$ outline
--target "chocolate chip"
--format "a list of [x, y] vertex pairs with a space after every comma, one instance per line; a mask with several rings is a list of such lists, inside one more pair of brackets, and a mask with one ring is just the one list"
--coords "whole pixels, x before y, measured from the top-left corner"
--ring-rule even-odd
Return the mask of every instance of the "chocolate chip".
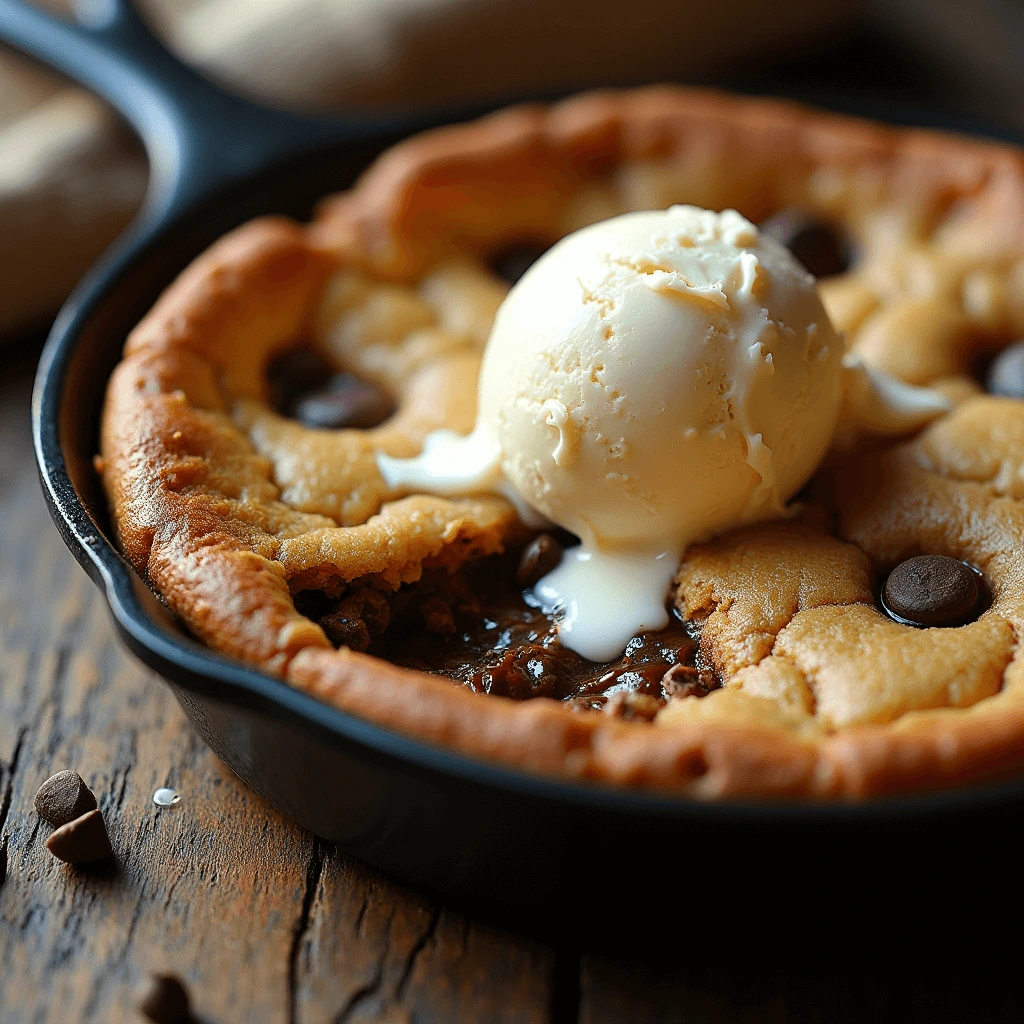
[[35, 794], [34, 805], [38, 814], [51, 825], [58, 828], [71, 822], [97, 807], [97, 800], [77, 771], [65, 770], [54, 775], [45, 781]]
[[101, 860], [111, 855], [112, 849], [100, 809], [94, 809], [55, 830], [48, 839], [46, 845], [51, 854], [61, 861], [73, 864], [86, 863]]
[[961, 625], [973, 618], [981, 602], [982, 590], [980, 575], [973, 568], [953, 558], [936, 555], [926, 555], [909, 559], [898, 566], [891, 572], [884, 586], [882, 598], [884, 610], [893, 618], [902, 623], [917, 626], [952, 626]]
[[717, 679], [713, 670], [677, 663], [666, 671], [661, 680], [662, 691], [666, 697], [677, 698], [693, 697], [702, 698], [721, 686], [721, 682]]
[[646, 694], [624, 691], [620, 691], [611, 695], [603, 708], [604, 713], [627, 720], [640, 721], [652, 721], [663, 706], [663, 702], [652, 696]]
[[1017, 399], [1024, 399], [1024, 341], [1018, 341], [998, 354], [989, 367], [985, 382], [988, 393], [998, 396]]
[[846, 245], [836, 230], [807, 211], [796, 208], [787, 208], [766, 219], [759, 229], [786, 247], [799, 262], [818, 279], [843, 273], [849, 267], [849, 256]]
[[320, 619], [319, 624], [329, 639], [335, 647], [344, 647], [361, 652], [366, 651], [370, 644], [371, 639], [368, 627], [362, 619], [346, 615], [342, 612], [334, 612]]
[[309, 347], [298, 347], [279, 355], [267, 367], [267, 380], [273, 405], [280, 414], [297, 419], [306, 426], [317, 429], [368, 428], [378, 425], [394, 413], [394, 402], [379, 386], [349, 373], [340, 372], [321, 354]]
[[391, 605], [385, 594], [371, 587], [365, 587], [352, 596], [358, 602], [359, 616], [366, 625], [372, 637], [379, 636], [385, 632], [389, 624], [391, 616]]
[[307, 393], [296, 400], [290, 414], [306, 426], [317, 429], [369, 428], [379, 425], [394, 413], [394, 404], [388, 395], [376, 385], [349, 374], [335, 374], [323, 388]]
[[266, 376], [274, 409], [285, 415], [291, 415], [296, 402], [302, 395], [324, 387], [336, 372], [335, 367], [321, 354], [309, 347], [303, 346], [289, 350], [273, 358], [267, 367]]
[[524, 241], [503, 249], [492, 258], [491, 265], [495, 273], [511, 284], [517, 283], [537, 260], [551, 247], [546, 244], [537, 242]]
[[139, 1010], [147, 1019], [158, 1024], [187, 1024], [192, 1020], [189, 995], [180, 979], [172, 975], [154, 975], [149, 988], [139, 1004]]
[[532, 540], [523, 550], [516, 573], [516, 581], [523, 586], [531, 586], [556, 568], [562, 560], [563, 546], [550, 534], [542, 533]]

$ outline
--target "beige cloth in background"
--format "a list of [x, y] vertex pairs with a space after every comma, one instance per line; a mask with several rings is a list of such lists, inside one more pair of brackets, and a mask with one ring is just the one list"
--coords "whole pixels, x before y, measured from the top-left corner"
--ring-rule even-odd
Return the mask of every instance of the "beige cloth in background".
[[104, 107], [87, 94], [62, 87], [60, 83], [23, 61], [3, 52], [0, 56], [0, 337], [44, 320], [64, 298], [88, 266], [127, 223], [141, 199], [146, 185], [146, 161], [137, 145]]
[[[600, 83], [686, 79], [734, 70], [759, 52], [780, 52], [827, 32], [845, 19], [854, 0], [825, 4], [810, 0], [778, 0], [768, 8], [758, 0], [734, 0], [727, 9], [698, 0], [444, 0], [139, 0], [140, 6], [172, 48], [214, 78], [243, 93], [293, 107], [369, 107], [425, 105], [566, 89]], [[46, 320], [87, 267], [126, 224], [142, 199], [146, 181], [146, 159], [130, 135], [97, 101], [5, 51], [0, 51], [0, 338]], [[38, 0], [51, 9], [68, 11], [69, 0]]]

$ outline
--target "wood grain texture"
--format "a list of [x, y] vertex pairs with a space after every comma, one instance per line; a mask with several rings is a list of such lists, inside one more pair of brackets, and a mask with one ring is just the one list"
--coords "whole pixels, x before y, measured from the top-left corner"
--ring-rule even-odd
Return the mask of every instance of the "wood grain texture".
[[[912, 948], [889, 965], [829, 958], [829, 936], [798, 935], [770, 949], [746, 948], [743, 921], [737, 921], [735, 948], [708, 948], [698, 920], [681, 921], [677, 936], [624, 935], [617, 947], [581, 957], [474, 923], [392, 883], [290, 822], [240, 782], [203, 745], [160, 680], [129, 657], [115, 640], [103, 599], [63, 546], [42, 505], [29, 440], [28, 404], [33, 358], [26, 354], [0, 383], [0, 1022], [136, 1022], [138, 990], [151, 971], [176, 972], [188, 983], [199, 1016], [209, 1024], [235, 1022], [377, 1024], [837, 1024], [1024, 1020], [1024, 982], [1017, 964], [990, 960], [967, 966], [955, 958], [917, 962]], [[111, 862], [78, 869], [59, 863], [44, 848], [49, 829], [32, 810], [33, 793], [48, 776], [67, 766], [79, 770], [98, 796], [117, 856]], [[183, 800], [172, 808], [156, 808], [151, 794], [163, 784], [179, 790]], [[823, 950], [824, 962], [815, 969], [806, 963], [807, 948]], [[679, 884], [668, 868], [653, 873], [656, 884]], [[988, 956], [992, 937], [979, 936], [979, 948]], [[652, 946], [666, 959], [660, 964], [649, 959]], [[620, 869], [633, 885], [635, 867]], [[712, 865], [704, 882], [715, 885]]]
[[[438, 908], [388, 882], [333, 850], [328, 850], [317, 884], [309, 922], [299, 947], [296, 966], [296, 1018], [309, 1022], [432, 1021], [481, 1020], [537, 1024], [549, 1020], [551, 967], [551, 952], [472, 923]], [[342, 1007], [338, 1014], [323, 1016], [324, 1007]]]

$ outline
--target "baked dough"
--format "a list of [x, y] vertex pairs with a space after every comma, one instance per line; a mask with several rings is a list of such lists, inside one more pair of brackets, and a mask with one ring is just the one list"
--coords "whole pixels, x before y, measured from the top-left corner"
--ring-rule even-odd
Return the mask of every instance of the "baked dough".
[[[1024, 466], [1024, 403], [983, 395], [973, 376], [977, 362], [1024, 334], [1024, 159], [1007, 147], [879, 126], [776, 102], [670, 88], [586, 94], [549, 107], [521, 107], [414, 137], [384, 154], [349, 192], [325, 201], [310, 226], [267, 218], [240, 227], [200, 257], [173, 283], [131, 335], [108, 388], [99, 462], [124, 553], [193, 633], [211, 645], [361, 717], [435, 744], [531, 772], [713, 799], [731, 797], [859, 798], [995, 779], [1024, 770], [1024, 670], [1015, 639], [1024, 621]], [[546, 697], [523, 702], [473, 693], [444, 679], [331, 645], [320, 626], [296, 611], [293, 595], [310, 588], [338, 598], [355, 585], [390, 592], [434, 568], [452, 569], [521, 541], [527, 534], [505, 501], [390, 495], [376, 469], [375, 452], [413, 455], [429, 430], [471, 428], [480, 355], [505, 287], [488, 268], [493, 255], [513, 242], [552, 242], [574, 228], [623, 212], [678, 203], [737, 208], [754, 221], [796, 205], [843, 226], [859, 253], [851, 271], [820, 283], [824, 303], [854, 351], [906, 380], [940, 387], [957, 405], [916, 438], [885, 446], [868, 440], [823, 466], [795, 518], [746, 528], [689, 550], [680, 567], [673, 599], [684, 616], [701, 627], [700, 652], [723, 684], [707, 695], [672, 698], [651, 723], [578, 710]], [[275, 355], [312, 336], [338, 363], [387, 389], [399, 407], [395, 417], [369, 430], [312, 430], [277, 414], [269, 402], [265, 368]], [[983, 572], [992, 602], [975, 621], [958, 628], [915, 629], [888, 619], [877, 605], [878, 582], [901, 560], [924, 552], [966, 560]]]

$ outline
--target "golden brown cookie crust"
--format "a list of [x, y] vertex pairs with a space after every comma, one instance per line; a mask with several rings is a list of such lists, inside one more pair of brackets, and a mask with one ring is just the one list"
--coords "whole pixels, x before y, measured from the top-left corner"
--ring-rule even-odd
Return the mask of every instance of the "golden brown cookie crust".
[[[99, 460], [122, 547], [130, 560], [197, 637], [352, 713], [428, 742], [532, 772], [701, 797], [855, 798], [994, 779], [1024, 769], [1024, 675], [1015, 640], [1024, 618], [1024, 563], [1018, 553], [1024, 404], [973, 395], [972, 362], [1024, 331], [1024, 160], [1011, 149], [920, 132], [893, 130], [775, 102], [666, 88], [589, 94], [550, 107], [530, 106], [417, 136], [386, 153], [347, 194], [327, 200], [309, 227], [266, 218], [234, 231], [185, 270], [133, 332], [108, 388]], [[377, 474], [374, 453], [412, 454], [432, 428], [468, 429], [475, 414], [475, 376], [490, 320], [504, 291], [480, 262], [511, 241], [553, 239], [596, 218], [680, 201], [716, 208], [734, 206], [756, 220], [785, 205], [807, 205], [845, 224], [862, 250], [856, 269], [821, 286], [829, 313], [864, 357], [915, 382], [936, 383], [963, 404], [917, 438], [898, 446], [870, 447], [819, 473], [813, 500], [797, 520], [748, 528], [689, 551], [680, 568], [676, 601], [688, 617], [703, 620], [702, 655], [722, 674], [723, 689], [670, 702], [653, 725], [575, 712], [555, 701], [480, 697], [445, 680], [332, 646], [319, 626], [296, 611], [292, 592], [310, 586], [337, 595], [354, 581], [387, 590], [416, 580], [426, 567], [450, 567], [499, 550], [523, 531], [503, 500], [390, 495]], [[264, 379], [268, 359], [312, 334], [347, 365], [389, 389], [398, 399], [399, 415], [371, 431], [309, 431], [270, 410]], [[966, 559], [983, 571], [992, 591], [992, 606], [967, 627], [918, 631], [892, 622], [874, 607], [878, 576], [901, 559], [924, 551]]]

